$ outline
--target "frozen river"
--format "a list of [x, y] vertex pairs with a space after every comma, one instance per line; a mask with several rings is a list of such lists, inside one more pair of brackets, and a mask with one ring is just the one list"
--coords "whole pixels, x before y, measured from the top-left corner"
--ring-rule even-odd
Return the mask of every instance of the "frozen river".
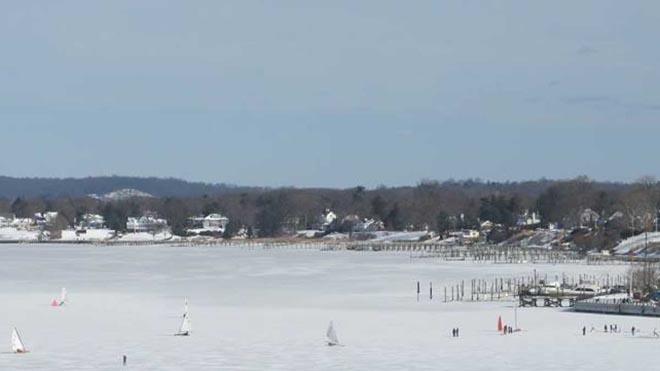
[[[440, 287], [464, 279], [528, 275], [535, 269], [540, 274], [582, 273], [599, 274], [622, 272], [626, 266], [536, 265], [503, 265], [442, 262], [432, 259], [411, 259], [405, 253], [322, 252], [313, 250], [213, 248], [53, 246], [0, 245], [0, 332], [6, 332], [6, 352], [0, 352], [0, 370], [203, 370], [392, 370], [411, 369], [434, 370], [491, 370], [498, 369], [533, 370], [571, 369], [588, 370], [620, 369], [645, 369], [659, 362], [660, 341], [649, 335], [655, 326], [660, 329], [659, 319], [578, 314], [559, 309], [527, 308], [517, 310], [522, 333], [504, 336], [495, 332], [498, 314], [506, 321], [513, 321], [512, 303], [443, 303], [440, 299]], [[172, 337], [180, 322], [184, 297], [189, 297], [192, 333], [190, 337]], [[18, 327], [31, 354], [17, 355], [8, 352], [11, 326]], [[325, 347], [324, 336], [328, 321], [333, 320], [343, 347]], [[626, 331], [617, 335], [594, 332], [582, 337], [581, 326], [602, 328], [604, 324], [617, 324]], [[415, 297], [415, 281], [421, 281], [425, 289], [432, 280], [438, 297], [431, 302], [425, 293], [419, 303]], [[57, 308], [48, 305], [64, 286], [69, 290], [69, 305]], [[642, 330], [642, 337], [627, 333], [633, 325]], [[460, 327], [460, 338], [451, 338], [451, 328]], [[120, 365], [123, 353], [129, 358], [127, 367]]]

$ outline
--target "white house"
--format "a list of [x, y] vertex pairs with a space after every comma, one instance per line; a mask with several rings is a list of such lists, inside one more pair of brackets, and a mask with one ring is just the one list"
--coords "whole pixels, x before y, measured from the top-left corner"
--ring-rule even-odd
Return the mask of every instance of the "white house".
[[470, 229], [464, 229], [466, 230], [462, 230], [462, 239], [465, 240], [475, 240], [479, 239], [480, 235], [480, 232], [476, 230]]
[[480, 224], [480, 229], [483, 231], [490, 231], [495, 227], [495, 223], [489, 220], [486, 220]]
[[35, 213], [34, 216], [34, 220], [38, 226], [42, 227], [46, 226], [50, 226], [53, 225], [58, 216], [58, 212], [50, 211], [51, 212]]
[[525, 209], [525, 212], [518, 217], [517, 224], [519, 227], [532, 226], [540, 224], [541, 222], [540, 216], [535, 212], [529, 213], [529, 211]]
[[14, 219], [10, 221], [10, 226], [17, 229], [25, 229], [25, 230], [33, 228], [36, 225], [34, 219], [30, 218], [14, 218]]
[[210, 229], [210, 230], [215, 229], [215, 230], [224, 231], [226, 227], [229, 222], [228, 218], [218, 213], [208, 214], [203, 220], [202, 223], [203, 228]]
[[337, 219], [337, 215], [332, 211], [329, 209], [327, 209], [320, 215], [319, 219], [320, 229], [323, 230], [327, 230], [333, 222]]
[[0, 215], [0, 227], [6, 227], [10, 226], [13, 220], [15, 219], [13, 215]]
[[101, 229], [105, 228], [105, 220], [103, 216], [98, 214], [84, 214], [79, 218], [78, 223], [78, 229]]
[[226, 227], [229, 222], [228, 218], [218, 213], [213, 213], [206, 216], [198, 216], [189, 218], [189, 222], [191, 227], [186, 231], [191, 234], [210, 233], [224, 233]]
[[135, 232], [156, 232], [164, 230], [168, 228], [167, 220], [158, 218], [151, 216], [142, 216], [138, 218], [134, 217], [129, 217], [127, 220], [126, 227], [128, 231]]
[[462, 229], [464, 230], [449, 232], [449, 236], [453, 237], [459, 240], [464, 243], [473, 242], [477, 241], [480, 237], [480, 232], [476, 230], [470, 229]]

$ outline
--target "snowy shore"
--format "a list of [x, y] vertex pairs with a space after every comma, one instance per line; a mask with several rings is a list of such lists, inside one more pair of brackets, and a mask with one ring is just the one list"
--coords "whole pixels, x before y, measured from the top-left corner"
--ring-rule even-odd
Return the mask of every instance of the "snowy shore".
[[[0, 352], [0, 369], [25, 370], [121, 370], [121, 355], [127, 354], [129, 370], [288, 370], [295, 369], [340, 370], [352, 369], [489, 370], [501, 368], [520, 370], [553, 370], [570, 368], [588, 370], [648, 368], [634, 360], [654, 358], [660, 341], [650, 336], [654, 327], [660, 328], [658, 319], [582, 314], [551, 308], [518, 308], [518, 322], [523, 332], [505, 336], [496, 333], [496, 320], [500, 314], [507, 323], [513, 323], [513, 303], [445, 303], [425, 297], [416, 302], [415, 282], [440, 284], [465, 279], [528, 274], [535, 269], [539, 274], [586, 273], [593, 275], [624, 272], [625, 266], [493, 264], [412, 259], [401, 253], [366, 254], [361, 252], [296, 249], [183, 248], [177, 247], [118, 249], [101, 249], [85, 246], [62, 245], [57, 250], [37, 244], [28, 249], [10, 244], [0, 248], [0, 277], [0, 328], [9, 336], [12, 326], [18, 327], [31, 354], [21, 355]], [[193, 335], [187, 338], [171, 336], [178, 326], [185, 296], [189, 298]], [[325, 327], [333, 319], [338, 335], [345, 347], [327, 347], [324, 343]], [[616, 324], [625, 331], [616, 335], [593, 331], [582, 337], [581, 327], [600, 329], [606, 324]], [[63, 286], [69, 290], [69, 304], [52, 308], [49, 303]], [[452, 338], [450, 332], [453, 327], [460, 327], [460, 338]], [[633, 337], [628, 331], [634, 324], [642, 333]]]

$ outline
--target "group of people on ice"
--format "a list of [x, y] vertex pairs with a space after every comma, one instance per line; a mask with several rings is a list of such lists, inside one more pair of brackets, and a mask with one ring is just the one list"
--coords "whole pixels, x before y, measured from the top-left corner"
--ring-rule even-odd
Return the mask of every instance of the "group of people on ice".
[[[621, 331], [618, 326], [617, 324], [612, 325], [612, 324], [608, 325], [606, 324], [603, 328], [603, 332], [606, 333], [621, 333]], [[636, 333], [640, 331], [634, 326], [632, 326], [630, 332], [633, 337]], [[659, 334], [656, 328], [654, 328], [652, 334], [655, 338], [656, 337], [660, 338], [660, 332]], [[583, 336], [586, 336], [587, 332], [587, 327], [583, 325], [582, 332]], [[592, 332], [596, 331], [595, 327], [591, 326], [590, 332]]]
[[505, 325], [502, 330], [502, 332], [504, 335], [508, 334], [512, 334], [514, 331], [513, 327], [511, 326]]
[[513, 326], [506, 325], [502, 320], [502, 316], [498, 317], [497, 326], [497, 330], [503, 334], [501, 335], [511, 334], [515, 331], [520, 331], [520, 329], [519, 329], [514, 330]]

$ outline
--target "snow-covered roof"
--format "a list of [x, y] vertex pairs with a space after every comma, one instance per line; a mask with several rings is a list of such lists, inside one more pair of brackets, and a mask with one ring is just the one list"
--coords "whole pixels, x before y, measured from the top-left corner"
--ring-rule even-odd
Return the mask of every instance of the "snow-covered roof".
[[213, 213], [208, 215], [203, 219], [210, 220], [227, 220], [228, 218], [218, 213]]

